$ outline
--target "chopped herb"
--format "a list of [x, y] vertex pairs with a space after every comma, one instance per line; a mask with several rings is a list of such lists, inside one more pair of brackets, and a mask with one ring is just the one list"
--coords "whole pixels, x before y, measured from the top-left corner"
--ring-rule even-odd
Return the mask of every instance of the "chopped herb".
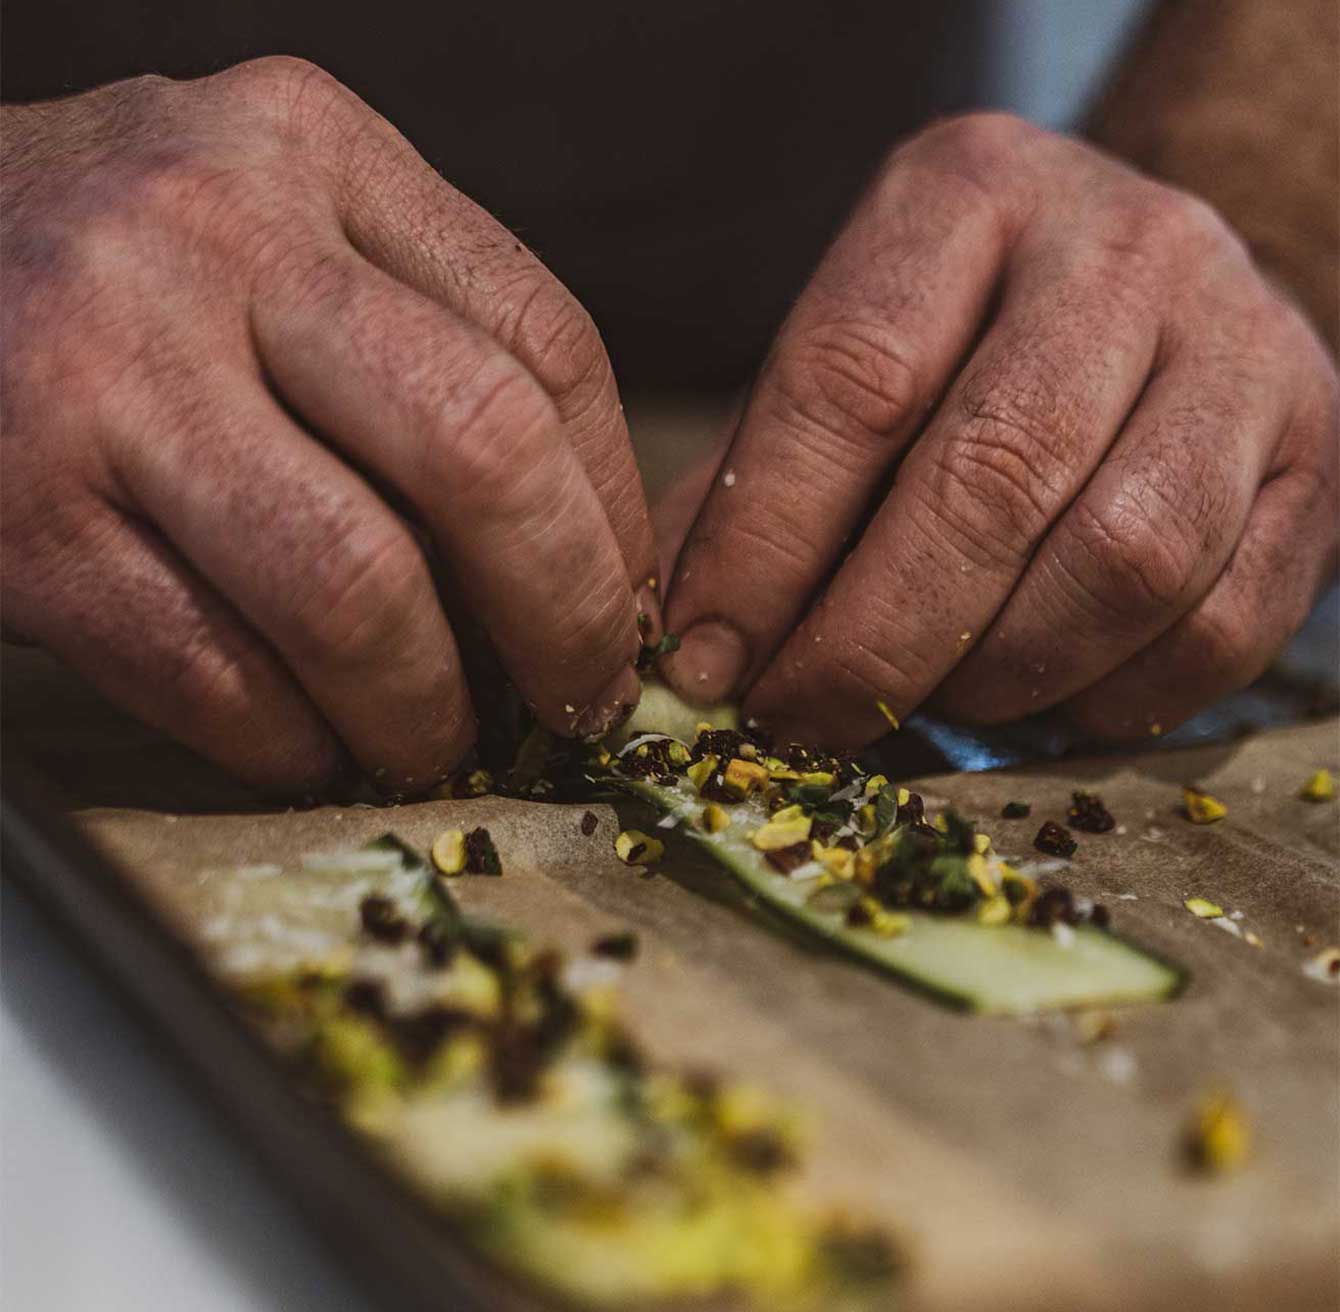
[[729, 1136], [726, 1141], [727, 1151], [732, 1160], [749, 1171], [759, 1174], [771, 1174], [794, 1164], [794, 1155], [777, 1130], [771, 1127], [761, 1126], [738, 1132]]
[[889, 1236], [878, 1229], [856, 1226], [845, 1219], [833, 1224], [821, 1239], [821, 1253], [825, 1264], [839, 1281], [856, 1285], [865, 1285], [889, 1279], [902, 1268], [902, 1259]]
[[813, 859], [810, 841], [806, 840], [775, 850], [764, 853], [765, 858], [772, 867], [782, 873], [788, 874]]
[[1009, 819], [1019, 819], [1028, 818], [1031, 814], [1031, 804], [1021, 801], [1009, 801], [1003, 807], [1001, 813], [1002, 818]]
[[466, 873], [497, 876], [502, 874], [502, 869], [497, 851], [488, 829], [483, 827], [476, 827], [465, 836], [465, 862], [464, 869]]
[[1115, 826], [1115, 820], [1097, 794], [1084, 791], [1074, 791], [1072, 795], [1072, 802], [1067, 812], [1069, 823], [1073, 828], [1090, 833], [1103, 833], [1111, 831]]
[[1059, 923], [1071, 926], [1077, 925], [1081, 919], [1076, 909], [1073, 894], [1062, 886], [1051, 886], [1042, 891], [1033, 902], [1029, 910], [1028, 924], [1041, 928], [1049, 928]]
[[409, 924], [399, 913], [391, 899], [378, 895], [369, 895], [360, 902], [360, 916], [363, 929], [370, 937], [387, 944], [397, 944], [404, 940], [409, 932]]
[[594, 955], [622, 961], [632, 960], [636, 956], [638, 949], [638, 938], [633, 932], [618, 932], [600, 936], [592, 942], [590, 951]]
[[357, 979], [349, 983], [344, 992], [343, 998], [344, 1004], [350, 1010], [380, 1019], [387, 1014], [385, 992], [382, 982], [372, 979]]
[[366, 851], [387, 851], [399, 853], [407, 870], [421, 869], [427, 864], [421, 853], [394, 833], [389, 831], [363, 845]]
[[1034, 839], [1034, 847], [1045, 854], [1065, 858], [1073, 857], [1078, 845], [1067, 829], [1054, 821], [1048, 820], [1041, 827]]
[[413, 1014], [388, 1018], [385, 1022], [386, 1029], [402, 1056], [413, 1065], [422, 1066], [434, 1055], [444, 1040], [453, 1033], [472, 1024], [470, 1012], [435, 1003]]
[[644, 644], [641, 649], [637, 663], [639, 669], [645, 670], [653, 666], [663, 657], [680, 649], [681, 641], [677, 634], [666, 633], [659, 642], [653, 645]]

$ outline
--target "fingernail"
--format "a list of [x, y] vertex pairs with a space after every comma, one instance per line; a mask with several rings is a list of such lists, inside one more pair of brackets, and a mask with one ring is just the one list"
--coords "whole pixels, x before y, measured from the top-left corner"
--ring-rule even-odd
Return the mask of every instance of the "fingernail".
[[585, 739], [597, 739], [603, 737], [632, 713], [641, 698], [641, 684], [635, 669], [631, 665], [624, 668], [603, 692], [574, 721], [573, 734]]
[[664, 625], [656, 580], [653, 578], [646, 581], [636, 594], [638, 613], [638, 624], [641, 643], [645, 646], [656, 646], [664, 635]]
[[664, 659], [663, 666], [667, 677], [681, 695], [693, 702], [704, 704], [726, 700], [736, 691], [749, 663], [748, 647], [742, 635], [731, 624], [718, 620], [708, 620], [695, 623], [681, 636], [679, 649]]

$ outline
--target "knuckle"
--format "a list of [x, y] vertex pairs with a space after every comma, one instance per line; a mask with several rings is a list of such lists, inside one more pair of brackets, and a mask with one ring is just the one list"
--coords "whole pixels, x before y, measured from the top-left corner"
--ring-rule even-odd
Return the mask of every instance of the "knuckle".
[[791, 421], [843, 443], [858, 443], [864, 450], [873, 440], [879, 444], [920, 413], [926, 393], [913, 357], [885, 325], [846, 321], [808, 328], [782, 347], [769, 370], [773, 391]]
[[359, 666], [376, 661], [413, 623], [430, 592], [424, 560], [407, 532], [400, 528], [336, 525], [314, 558], [320, 563], [311, 580], [309, 592], [294, 609], [294, 641], [303, 652], [323, 661]]
[[553, 419], [551, 403], [529, 374], [511, 357], [499, 354], [484, 359], [447, 405], [440, 407], [427, 398], [421, 402], [430, 412], [426, 418], [430, 431], [428, 458], [433, 470], [461, 503], [506, 513], [514, 504], [515, 496], [527, 479], [541, 473], [544, 462], [539, 437]]
[[556, 399], [567, 400], [600, 391], [612, 377], [603, 342], [590, 314], [559, 284], [545, 274], [526, 295], [516, 314], [509, 345], [523, 358], [531, 362], [539, 380]]
[[1142, 235], [1146, 244], [1156, 244], [1163, 249], [1180, 250], [1193, 245], [1200, 246], [1209, 243], [1228, 243], [1232, 238], [1227, 224], [1209, 203], [1199, 197], [1175, 187], [1155, 183], [1145, 195], [1146, 219]]
[[1027, 444], [1012, 437], [1018, 430], [993, 425], [989, 428], [967, 428], [938, 446], [929, 457], [929, 469], [924, 476], [929, 501], [942, 508], [942, 518], [968, 530], [983, 548], [992, 549], [992, 563], [1015, 565], [1047, 528], [1051, 518], [1052, 495], [1027, 453]]
[[353, 107], [361, 102], [337, 79], [313, 62], [296, 56], [270, 55], [243, 62], [217, 76], [228, 92], [239, 97], [246, 109], [259, 114], [280, 135], [309, 140], [319, 137], [330, 123], [343, 121]]
[[1244, 685], [1255, 676], [1268, 657], [1263, 652], [1258, 618], [1248, 613], [1245, 607], [1211, 606], [1202, 607], [1184, 623], [1178, 646], [1177, 662], [1188, 678], [1214, 694]]
[[1047, 133], [1024, 118], [1006, 111], [983, 111], [954, 116], [934, 124], [915, 139], [912, 150], [939, 173], [959, 177], [984, 196], [991, 197], [1014, 176], [1021, 156], [1035, 149]]
[[1044, 135], [1043, 130], [1021, 116], [1007, 111], [990, 110], [971, 112], [950, 117], [935, 124], [923, 135], [938, 148], [947, 147], [974, 161], [996, 161], [1007, 158], [1020, 148]]
[[1145, 617], [1174, 614], [1186, 599], [1195, 564], [1195, 553], [1180, 533], [1159, 531], [1142, 508], [1123, 495], [1101, 512], [1077, 504], [1070, 529], [1071, 541], [1088, 565], [1077, 572], [1077, 580], [1099, 614], [1122, 625], [1137, 624]]

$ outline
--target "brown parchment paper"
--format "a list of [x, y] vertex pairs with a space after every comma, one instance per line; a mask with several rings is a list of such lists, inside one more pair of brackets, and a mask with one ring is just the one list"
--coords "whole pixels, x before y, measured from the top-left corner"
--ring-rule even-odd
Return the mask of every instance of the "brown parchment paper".
[[[1027, 859], [1040, 820], [1062, 817], [1071, 787], [1098, 787], [1126, 832], [1085, 837], [1065, 881], [1108, 902], [1119, 930], [1191, 969], [1189, 989], [1171, 1004], [1119, 1011], [1113, 1036], [1086, 1046], [1069, 1017], [1016, 1021], [959, 1016], [751, 918], [727, 877], [679, 842], [660, 871], [644, 878], [612, 856], [620, 819], [602, 805], [595, 834], [580, 835], [583, 810], [489, 799], [385, 808], [180, 816], [162, 811], [89, 809], [78, 820], [191, 935], [203, 916], [201, 871], [255, 862], [297, 863], [305, 853], [355, 845], [390, 828], [421, 846], [448, 824], [489, 825], [505, 863], [502, 878], [461, 878], [453, 886], [467, 910], [490, 914], [571, 949], [612, 928], [636, 929], [643, 947], [625, 982], [628, 1012], [652, 1051], [668, 1060], [710, 1064], [773, 1089], [807, 1107], [817, 1121], [805, 1184], [817, 1198], [846, 1198], [894, 1224], [911, 1243], [915, 1259], [905, 1305], [913, 1309], [1334, 1308], [1340, 1291], [1336, 1238], [1340, 1231], [1340, 991], [1303, 975], [1302, 961], [1337, 936], [1340, 899], [1336, 804], [1309, 806], [1294, 795], [1316, 765], [1339, 765], [1334, 721], [1200, 751], [921, 781], [926, 794], [981, 819], [1002, 852]], [[1207, 1181], [1180, 1166], [1178, 1137], [1197, 1095], [1214, 1084], [1231, 1088], [1253, 1114], [1255, 1157], [1241, 1174]], [[1182, 779], [1199, 780], [1230, 807], [1227, 822], [1195, 828], [1177, 814]], [[1264, 941], [1260, 949], [1184, 911], [1181, 899], [1194, 893], [1219, 901]], [[1034, 804], [1030, 821], [996, 820], [1002, 803], [1019, 797]], [[630, 806], [622, 821], [649, 819]]]

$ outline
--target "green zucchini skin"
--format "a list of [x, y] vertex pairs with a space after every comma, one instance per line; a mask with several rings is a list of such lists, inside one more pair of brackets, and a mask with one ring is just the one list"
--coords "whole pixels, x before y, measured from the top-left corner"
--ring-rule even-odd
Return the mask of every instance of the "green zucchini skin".
[[840, 911], [821, 911], [808, 904], [807, 883], [776, 872], [737, 827], [716, 835], [707, 834], [696, 824], [704, 806], [684, 788], [610, 775], [610, 782], [682, 821], [677, 829], [702, 847], [765, 906], [840, 951], [953, 1008], [984, 1015], [1019, 1016], [1041, 1011], [1155, 1002], [1173, 998], [1185, 983], [1184, 971], [1104, 929], [1085, 924], [1074, 929], [1068, 946], [1048, 931], [1013, 924], [986, 926], [971, 917], [908, 910], [909, 929], [896, 937], [883, 937], [872, 929], [849, 926]]

